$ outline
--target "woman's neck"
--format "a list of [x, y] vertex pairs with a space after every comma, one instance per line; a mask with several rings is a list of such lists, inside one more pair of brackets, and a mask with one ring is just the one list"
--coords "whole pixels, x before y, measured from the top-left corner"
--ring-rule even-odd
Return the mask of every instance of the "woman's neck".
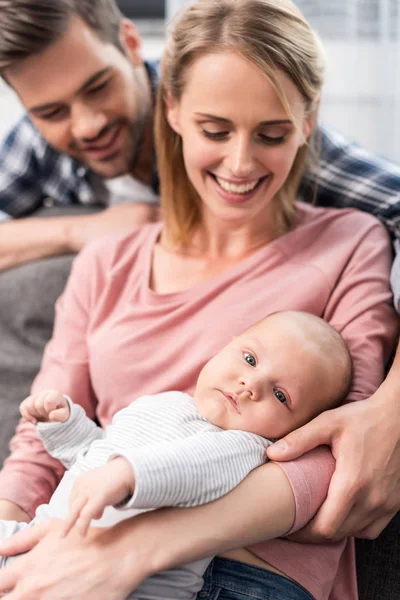
[[259, 218], [250, 223], [236, 222], [228, 222], [203, 216], [202, 222], [192, 235], [190, 244], [186, 250], [189, 254], [201, 256], [209, 260], [225, 260], [232, 261], [241, 260], [287, 232], [280, 218], [274, 215], [270, 218]]

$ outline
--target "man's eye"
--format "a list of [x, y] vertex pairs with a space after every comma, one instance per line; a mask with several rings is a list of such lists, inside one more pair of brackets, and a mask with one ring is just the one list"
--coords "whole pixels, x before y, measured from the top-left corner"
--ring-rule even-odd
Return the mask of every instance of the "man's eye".
[[90, 89], [89, 89], [87, 93], [90, 95], [94, 95], [104, 89], [105, 89], [109, 82], [108, 80], [104, 82]]
[[277, 398], [281, 403], [286, 404], [287, 402], [285, 394], [282, 391], [278, 390], [274, 390], [274, 393]]
[[40, 118], [44, 120], [55, 120], [62, 117], [64, 115], [65, 111], [64, 112], [62, 108], [61, 108], [51, 111], [53, 112], [45, 113], [40, 115]]
[[250, 366], [255, 367], [256, 365], [256, 360], [254, 356], [252, 354], [245, 352], [243, 356], [246, 361]]

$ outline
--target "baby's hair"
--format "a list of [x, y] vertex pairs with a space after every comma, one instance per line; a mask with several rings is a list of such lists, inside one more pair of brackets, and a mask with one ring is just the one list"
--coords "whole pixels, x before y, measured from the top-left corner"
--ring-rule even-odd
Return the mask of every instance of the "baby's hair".
[[295, 320], [297, 324], [307, 326], [310, 330], [316, 334], [316, 339], [312, 340], [320, 347], [321, 353], [325, 354], [329, 360], [333, 368], [336, 368], [337, 376], [337, 385], [334, 396], [328, 399], [329, 403], [332, 408], [340, 404], [347, 396], [351, 388], [353, 376], [353, 362], [347, 344], [339, 332], [325, 320], [313, 314], [302, 311], [278, 311], [271, 313], [250, 327], [249, 330], [260, 325], [265, 322], [276, 317]]

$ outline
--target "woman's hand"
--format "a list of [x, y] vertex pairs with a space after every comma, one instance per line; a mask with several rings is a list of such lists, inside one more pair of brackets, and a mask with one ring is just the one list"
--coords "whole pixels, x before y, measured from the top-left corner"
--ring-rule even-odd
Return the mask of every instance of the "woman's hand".
[[60, 534], [62, 521], [52, 520], [15, 535], [1, 547], [1, 552], [10, 551], [14, 553], [31, 550], [0, 571], [0, 596], [8, 590], [7, 600], [54, 600], [59, 597], [65, 600], [97, 600], [102, 597], [111, 600], [124, 600], [129, 594], [148, 574], [146, 568], [141, 571], [140, 552], [135, 554], [135, 577], [131, 572], [129, 561], [123, 559], [129, 555], [129, 549], [123, 544], [118, 525], [111, 529], [92, 528], [84, 539], [72, 531], [68, 537], [62, 538]]
[[121, 522], [109, 529], [91, 528], [84, 539], [73, 530], [64, 538], [60, 535], [63, 521], [52, 521], [17, 534], [2, 544], [1, 554], [27, 552], [0, 572], [0, 593], [11, 590], [7, 600], [97, 600], [102, 597], [111, 600], [123, 600], [146, 578], [154, 573], [209, 556], [286, 534], [295, 520], [295, 501], [289, 481], [281, 468], [277, 464], [269, 463], [252, 471], [234, 490], [217, 500], [194, 508], [170, 508], [147, 512]]
[[326, 500], [315, 517], [307, 527], [293, 537], [298, 541], [316, 541], [321, 538], [339, 539], [349, 535], [371, 539], [377, 537], [393, 517], [400, 509], [400, 403], [390, 384], [386, 382], [367, 400], [344, 405], [336, 409], [323, 413], [306, 425], [287, 435], [284, 439], [269, 447], [267, 453], [271, 460], [282, 461], [291, 460], [320, 445], [329, 445], [336, 460], [336, 467]]

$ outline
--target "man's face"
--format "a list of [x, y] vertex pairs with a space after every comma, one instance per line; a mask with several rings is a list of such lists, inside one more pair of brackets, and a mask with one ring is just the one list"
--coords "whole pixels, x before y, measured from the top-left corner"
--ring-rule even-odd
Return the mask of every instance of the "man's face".
[[127, 52], [126, 56], [115, 46], [100, 39], [96, 33], [76, 17], [71, 22], [64, 36], [39, 55], [33, 56], [6, 70], [6, 78], [18, 95], [33, 122], [43, 136], [53, 147], [85, 164], [104, 178], [112, 178], [131, 172], [138, 147], [142, 141], [151, 104], [150, 90], [140, 52], [140, 40], [133, 26], [125, 21], [121, 28], [121, 37]]

